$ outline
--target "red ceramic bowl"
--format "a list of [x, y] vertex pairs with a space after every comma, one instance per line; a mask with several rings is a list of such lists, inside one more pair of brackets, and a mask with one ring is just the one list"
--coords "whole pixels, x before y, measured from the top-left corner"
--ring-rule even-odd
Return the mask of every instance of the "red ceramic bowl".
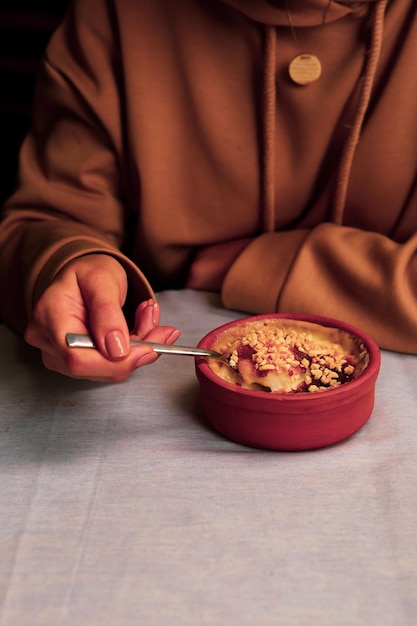
[[361, 330], [343, 322], [314, 315], [280, 314], [269, 314], [242, 318], [224, 325], [208, 333], [198, 344], [201, 348], [212, 348], [221, 333], [244, 322], [276, 318], [301, 320], [345, 331], [363, 344], [369, 355], [367, 365], [357, 377], [333, 389], [312, 393], [275, 393], [246, 389], [224, 380], [210, 368], [208, 360], [200, 357], [196, 358], [196, 372], [200, 387], [201, 408], [206, 419], [216, 430], [228, 438], [244, 445], [271, 450], [296, 451], [320, 448], [345, 440], [359, 430], [369, 419], [374, 408], [375, 385], [380, 367], [380, 352], [375, 342]]

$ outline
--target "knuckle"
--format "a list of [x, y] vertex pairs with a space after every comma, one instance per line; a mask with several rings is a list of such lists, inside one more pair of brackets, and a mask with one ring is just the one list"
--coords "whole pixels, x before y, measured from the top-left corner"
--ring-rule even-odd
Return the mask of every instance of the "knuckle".
[[66, 350], [64, 357], [65, 368], [72, 376], [78, 376], [82, 375], [86, 368], [84, 360], [77, 350], [71, 351]]

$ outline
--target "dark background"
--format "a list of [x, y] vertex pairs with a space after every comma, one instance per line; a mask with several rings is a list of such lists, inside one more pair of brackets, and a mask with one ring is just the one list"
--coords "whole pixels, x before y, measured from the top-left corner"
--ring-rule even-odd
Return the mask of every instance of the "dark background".
[[51, 35], [61, 19], [69, 0], [1, 0], [0, 13], [0, 205], [11, 193], [15, 185], [17, 167], [18, 151], [30, 124], [31, 104], [39, 61]]

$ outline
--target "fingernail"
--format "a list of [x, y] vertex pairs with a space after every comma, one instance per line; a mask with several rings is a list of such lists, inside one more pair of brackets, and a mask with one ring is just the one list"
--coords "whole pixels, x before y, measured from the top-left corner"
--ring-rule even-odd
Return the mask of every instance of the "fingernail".
[[153, 302], [152, 319], [154, 324], [157, 325], [159, 324], [160, 318], [160, 308], [158, 303], [157, 302]]
[[152, 350], [152, 351], [148, 352], [143, 355], [137, 360], [136, 365], [137, 368], [146, 365], [153, 363], [156, 359], [157, 357], [156, 353]]
[[144, 310], [144, 309], [148, 307], [149, 303], [147, 300], [145, 301], [143, 301], [138, 305], [137, 310], [138, 313]]
[[166, 342], [173, 340], [174, 341], [178, 339], [181, 334], [181, 331], [177, 329], [176, 329], [167, 337]]
[[123, 335], [119, 330], [115, 330], [108, 333], [105, 338], [105, 342], [106, 348], [111, 358], [118, 359], [125, 357], [128, 353], [126, 343]]

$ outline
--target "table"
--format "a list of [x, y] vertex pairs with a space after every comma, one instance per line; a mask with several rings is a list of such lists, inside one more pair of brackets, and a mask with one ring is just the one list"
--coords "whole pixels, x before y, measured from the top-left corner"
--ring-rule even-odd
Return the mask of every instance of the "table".
[[[374, 413], [364, 428], [346, 442], [321, 450], [306, 452], [266, 452], [243, 447], [212, 431], [200, 414], [193, 358], [162, 355], [156, 363], [139, 370], [127, 381], [118, 386], [73, 380], [43, 369], [38, 353], [4, 327], [0, 325], [0, 551], [0, 626], [186, 626], [190, 625], [401, 626], [417, 624], [417, 418], [417, 357], [383, 352]], [[209, 330], [242, 314], [222, 309], [217, 295], [186, 290], [161, 292], [162, 322], [183, 328], [181, 343], [195, 344]]]

